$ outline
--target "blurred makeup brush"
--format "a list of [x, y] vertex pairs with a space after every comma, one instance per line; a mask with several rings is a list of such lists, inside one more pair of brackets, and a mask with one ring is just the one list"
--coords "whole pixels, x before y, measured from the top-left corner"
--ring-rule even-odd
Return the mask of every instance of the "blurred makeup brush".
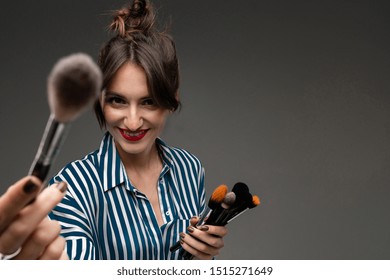
[[102, 75], [99, 68], [88, 55], [81, 53], [76, 53], [60, 59], [54, 66], [48, 77], [47, 86], [48, 101], [51, 113], [49, 118], [34, 161], [29, 171], [29, 175], [34, 175], [44, 181], [55, 158], [66, 136], [67, 131], [71, 122], [75, 120], [98, 96], [101, 89], [102, 81]]

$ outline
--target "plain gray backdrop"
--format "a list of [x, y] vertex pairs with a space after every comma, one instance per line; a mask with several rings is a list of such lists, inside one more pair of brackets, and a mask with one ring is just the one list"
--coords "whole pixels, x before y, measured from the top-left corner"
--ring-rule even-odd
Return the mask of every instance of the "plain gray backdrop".
[[[162, 138], [170, 145], [185, 148], [199, 157], [205, 166], [208, 197], [214, 188], [223, 183], [231, 187], [238, 181], [246, 182], [252, 193], [261, 197], [261, 204], [228, 225], [229, 233], [219, 259], [390, 259], [390, 53], [389, 1], [292, 1], [288, 0], [204, 1], [154, 1], [162, 22], [171, 21], [171, 32], [176, 42], [180, 61], [182, 110], [171, 117]], [[26, 175], [36, 153], [49, 113], [46, 95], [46, 78], [55, 62], [61, 57], [76, 52], [86, 52], [95, 59], [102, 44], [108, 37], [106, 27], [110, 20], [109, 12], [122, 6], [126, 0], [45, 1], [9, 1], [1, 7], [0, 84], [1, 95], [0, 110], [1, 140], [0, 185], [1, 193], [13, 182]], [[80, 158], [97, 148], [103, 135], [91, 110], [75, 121], [51, 172], [51, 176], [68, 162]]]

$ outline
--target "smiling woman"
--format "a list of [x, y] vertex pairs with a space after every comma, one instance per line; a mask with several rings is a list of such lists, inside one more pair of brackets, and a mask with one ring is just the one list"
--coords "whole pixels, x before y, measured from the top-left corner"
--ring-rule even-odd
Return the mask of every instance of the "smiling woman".
[[[62, 233], [66, 240], [68, 253], [71, 259], [182, 259], [184, 249], [197, 259], [212, 259], [224, 245], [223, 238], [227, 232], [224, 226], [210, 226], [206, 229], [195, 228], [198, 217], [205, 208], [204, 170], [199, 160], [192, 154], [182, 149], [169, 147], [159, 138], [170, 113], [177, 110], [180, 105], [178, 95], [179, 73], [174, 42], [167, 33], [158, 31], [154, 25], [155, 16], [151, 5], [146, 1], [135, 1], [131, 5], [116, 12], [110, 28], [117, 34], [102, 47], [99, 63], [103, 73], [103, 85], [101, 95], [95, 104], [95, 112], [101, 127], [107, 130], [99, 150], [89, 154], [84, 159], [72, 162], [65, 167], [51, 182], [67, 181], [69, 190], [65, 198], [51, 213], [52, 218], [61, 222]], [[172, 252], [168, 249], [180, 239], [182, 251]]]

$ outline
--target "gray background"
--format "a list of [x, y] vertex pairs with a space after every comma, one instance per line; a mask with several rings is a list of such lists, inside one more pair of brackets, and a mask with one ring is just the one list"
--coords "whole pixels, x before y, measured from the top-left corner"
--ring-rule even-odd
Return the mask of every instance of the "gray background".
[[[262, 204], [230, 224], [221, 259], [390, 259], [390, 187], [390, 86], [389, 82], [390, 66], [389, 1], [258, 1], [155, 1], [161, 19], [172, 21], [172, 33], [176, 41], [182, 70], [181, 91], [183, 110], [170, 119], [163, 137], [169, 144], [188, 149], [201, 159], [206, 169], [206, 181], [208, 193], [223, 182], [231, 187], [238, 181], [246, 182], [253, 193], [261, 197]], [[125, 1], [79, 1], [58, 0], [54, 1], [9, 1], [1, 7], [0, 85], [1, 93], [0, 111], [1, 139], [0, 149], [1, 193], [11, 183], [26, 174], [35, 155], [49, 114], [46, 96], [46, 78], [53, 65], [60, 57], [79, 51], [88, 53], [96, 59], [101, 43], [107, 39], [106, 26], [109, 22], [108, 11], [121, 6]], [[75, 122], [53, 169], [52, 174], [69, 161], [79, 158], [98, 147], [102, 134], [90, 110]]]

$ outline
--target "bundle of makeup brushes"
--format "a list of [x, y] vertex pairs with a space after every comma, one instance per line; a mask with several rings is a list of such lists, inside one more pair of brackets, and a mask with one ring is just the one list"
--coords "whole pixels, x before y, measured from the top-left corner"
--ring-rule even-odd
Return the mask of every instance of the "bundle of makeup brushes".
[[221, 185], [217, 187], [210, 198], [208, 205], [210, 213], [206, 219], [205, 217], [205, 224], [212, 225], [223, 226], [227, 224], [244, 212], [255, 207], [260, 204], [260, 200], [258, 196], [251, 194], [247, 185], [240, 182], [235, 184], [229, 193], [226, 185]]
[[[205, 224], [209, 225], [224, 226], [231, 222], [234, 219], [248, 210], [253, 208], [260, 204], [260, 200], [258, 196], [250, 193], [248, 186], [245, 183], [237, 182], [229, 193], [227, 185], [219, 185], [213, 192], [209, 200], [208, 205], [201, 216], [196, 226], [204, 225]], [[169, 249], [173, 252], [180, 248], [180, 242], [178, 242]], [[191, 259], [192, 255], [186, 251], [182, 254], [184, 259]]]

